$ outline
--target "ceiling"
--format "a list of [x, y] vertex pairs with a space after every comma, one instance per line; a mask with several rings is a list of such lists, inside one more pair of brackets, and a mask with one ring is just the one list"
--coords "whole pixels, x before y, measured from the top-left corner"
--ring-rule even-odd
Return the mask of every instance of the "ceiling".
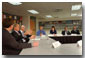
[[[12, 5], [6, 2], [3, 2], [2, 5], [2, 11], [8, 13], [22, 16], [35, 16], [39, 19], [48, 19], [44, 16], [48, 15], [52, 15], [53, 17], [49, 19], [62, 18], [69, 18], [69, 19], [73, 18], [82, 19], [82, 17], [72, 17], [71, 14], [72, 13], [82, 14], [82, 7], [80, 10], [74, 11], [71, 10], [72, 5], [83, 4], [80, 2], [22, 2], [22, 4], [17, 6]], [[39, 14], [35, 14], [35, 15], [28, 12], [27, 11], [27, 10], [31, 10], [32, 9], [36, 10], [40, 13]]]

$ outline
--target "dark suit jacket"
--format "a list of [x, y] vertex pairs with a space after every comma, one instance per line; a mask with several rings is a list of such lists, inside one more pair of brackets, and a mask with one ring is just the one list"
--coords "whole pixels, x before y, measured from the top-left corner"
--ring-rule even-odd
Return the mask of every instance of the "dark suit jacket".
[[[66, 30], [62, 31], [62, 35], [65, 35], [65, 31]], [[70, 35], [71, 34], [68, 30], [67, 33], [67, 35]]]
[[74, 30], [76, 31], [72, 30], [71, 33], [72, 34], [80, 34], [79, 30]]
[[26, 40], [27, 43], [30, 39], [28, 38], [32, 36], [30, 35], [28, 35], [25, 37], [24, 38], [21, 32], [21, 31], [18, 32], [22, 35], [21, 36]]
[[2, 54], [5, 55], [18, 55], [21, 51], [23, 48], [31, 48], [32, 47], [31, 43], [20, 43], [15, 40], [15, 39], [7, 30], [3, 29], [2, 30]]
[[[18, 42], [23, 42], [23, 40], [22, 39], [25, 38], [20, 33], [18, 34], [16, 31], [13, 31], [11, 34], [13, 35], [13, 37], [15, 37], [16, 41], [18, 41]], [[19, 34], [20, 34], [20, 35]]]
[[56, 30], [54, 30], [54, 33], [51, 29], [50, 32], [50, 34], [57, 34]]

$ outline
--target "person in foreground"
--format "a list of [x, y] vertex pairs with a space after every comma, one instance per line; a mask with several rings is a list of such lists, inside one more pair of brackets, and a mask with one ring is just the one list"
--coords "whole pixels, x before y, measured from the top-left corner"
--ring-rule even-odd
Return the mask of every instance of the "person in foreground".
[[2, 26], [3, 27], [2, 30], [2, 54], [5, 55], [19, 55], [19, 54], [23, 48], [32, 48], [33, 45], [34, 47], [38, 46], [38, 42], [37, 44], [36, 42], [32, 44], [33, 43], [21, 43], [17, 42], [13, 36], [9, 33], [13, 28], [14, 21], [12, 20], [14, 19], [10, 19], [8, 18], [4, 20]]
[[68, 32], [68, 28], [66, 26], [62, 32], [62, 35], [70, 35], [71, 34], [69, 30]]
[[72, 32], [71, 30], [71, 34], [80, 34], [79, 30], [75, 27], [77, 26], [74, 26]]
[[53, 35], [57, 34], [56, 30], [54, 26], [53, 25], [50, 31], [50, 34], [55, 34]]
[[43, 26], [40, 26], [40, 30], [37, 31], [37, 36], [47, 35], [46, 34], [44, 30], [43, 31]]

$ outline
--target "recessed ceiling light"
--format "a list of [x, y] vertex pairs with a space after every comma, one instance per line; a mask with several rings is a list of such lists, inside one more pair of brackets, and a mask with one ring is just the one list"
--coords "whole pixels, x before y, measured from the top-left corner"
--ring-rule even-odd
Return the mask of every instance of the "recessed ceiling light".
[[81, 7], [81, 5], [72, 5], [72, 10], [79, 10]]
[[52, 16], [50, 15], [46, 15], [47, 18], [52, 18]]
[[23, 3], [19, 2], [7, 2], [13, 5], [21, 5]]
[[39, 14], [39, 12], [35, 10], [26, 10], [29, 12], [33, 14]]
[[81, 14], [77, 16], [82, 16], [82, 14]]
[[77, 16], [77, 14], [75, 13], [73, 14], [70, 15], [72, 16]]

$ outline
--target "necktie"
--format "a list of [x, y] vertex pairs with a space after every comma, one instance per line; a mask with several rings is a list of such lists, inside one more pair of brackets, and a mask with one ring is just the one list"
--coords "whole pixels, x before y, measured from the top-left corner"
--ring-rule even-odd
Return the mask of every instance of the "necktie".
[[17, 34], [20, 35], [20, 34], [17, 30]]

